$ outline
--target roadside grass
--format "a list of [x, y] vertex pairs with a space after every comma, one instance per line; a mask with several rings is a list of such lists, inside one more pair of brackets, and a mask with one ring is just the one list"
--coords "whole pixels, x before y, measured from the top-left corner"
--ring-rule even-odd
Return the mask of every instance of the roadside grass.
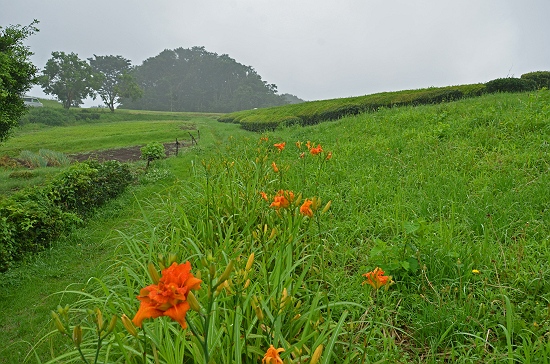
[[[550, 227], [550, 91], [532, 93], [491, 95], [432, 106], [391, 108], [308, 127], [293, 126], [260, 135], [242, 132], [225, 124], [207, 124], [212, 137], [178, 157], [153, 163], [149, 174], [145, 174], [133, 204], [123, 196], [119, 217], [107, 229], [118, 231], [112, 235], [99, 228], [92, 244], [115, 246], [98, 276], [96, 270], [81, 269], [81, 277], [98, 277], [88, 281], [80, 299], [53, 302], [70, 305], [70, 329], [80, 323], [84, 326], [84, 353], [91, 356], [95, 352], [94, 315], [85, 312], [99, 307], [106, 318], [124, 313], [132, 318], [138, 308], [138, 290], [152, 283], [149, 262], [157, 268], [173, 253], [179, 263], [188, 260], [204, 282], [196, 295], [202, 307], [201, 315], [189, 310], [186, 320], [198, 330], [198, 335], [183, 335], [180, 325], [163, 318], [148, 321], [135, 339], [119, 322], [100, 352], [102, 359], [142, 362], [141, 351], [166, 363], [202, 361], [209, 356], [217, 363], [259, 362], [270, 344], [284, 348], [283, 359], [295, 362], [308, 361], [322, 344], [321, 363], [414, 362], [520, 362], [543, 363], [550, 355]], [[55, 340], [54, 355], [68, 354], [63, 360], [78, 360], [80, 354], [56, 332], [46, 313], [55, 308], [50, 302], [38, 305], [42, 313], [33, 326], [39, 332], [13, 338], [14, 328], [8, 334], [10, 342], [36, 342], [38, 336]], [[20, 294], [19, 300], [2, 299], [4, 314], [12, 307], [21, 307], [10, 323], [27, 321], [28, 302], [36, 299], [33, 290], [16, 283], [26, 269], [10, 272], [14, 286], [3, 290]], [[371, 290], [361, 275], [379, 266], [396, 281], [386, 289]], [[294, 191], [297, 200], [287, 208], [276, 210], [269, 206], [279, 190]], [[299, 208], [305, 198], [321, 199], [311, 218], [301, 216]], [[227, 285], [218, 279], [230, 261], [235, 265]], [[40, 359], [28, 362], [45, 362], [50, 349], [38, 344]], [[313, 156], [304, 144], [321, 145], [324, 152]], [[67, 280], [60, 289], [83, 282], [78, 276]], [[252, 252], [255, 256], [252, 268], [245, 269]], [[287, 142], [281, 152], [272, 144]], [[263, 201], [260, 192], [265, 192], [269, 200]]]

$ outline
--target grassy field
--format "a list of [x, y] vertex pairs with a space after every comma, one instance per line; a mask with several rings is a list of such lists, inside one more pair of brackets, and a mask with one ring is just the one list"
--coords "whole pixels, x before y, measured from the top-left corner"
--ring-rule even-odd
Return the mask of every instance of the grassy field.
[[[177, 363], [205, 362], [228, 363], [259, 363], [270, 346], [285, 349], [280, 354], [285, 362], [354, 363], [452, 363], [548, 363], [550, 351], [550, 91], [534, 93], [489, 95], [431, 106], [391, 108], [307, 127], [294, 126], [262, 134], [248, 133], [231, 124], [192, 118], [204, 135], [199, 144], [179, 156], [156, 162], [126, 194], [97, 213], [84, 228], [71, 232], [50, 250], [2, 276], [0, 363], [47, 362], [53, 357], [66, 356], [53, 362], [79, 362], [80, 354], [69, 338], [58, 334], [48, 312], [69, 303], [68, 315], [61, 309], [63, 324], [72, 332], [74, 325], [83, 327], [82, 354], [92, 363], [97, 352], [101, 362], [141, 363], [145, 350], [148, 362]], [[195, 292], [201, 312], [187, 311], [187, 329], [165, 317], [147, 320], [134, 338], [119, 321], [97, 348], [98, 310], [106, 323], [112, 315], [134, 317], [141, 303], [135, 297], [155, 280], [149, 262], [157, 270], [171, 261], [171, 254], [179, 262], [190, 261], [192, 272], [202, 280], [201, 288]], [[0, 148], [0, 154], [17, 152], [51, 132], [50, 149], [71, 153], [82, 145], [62, 137], [79, 134], [83, 126], [25, 129]], [[124, 122], [117, 129], [99, 128], [93, 131], [103, 148], [141, 141], [141, 122]], [[368, 285], [364, 274], [380, 266], [390, 278], [379, 290]], [[170, 136], [175, 127], [160, 121], [156, 124]], [[231, 267], [227, 281], [222, 272]], [[152, 139], [162, 135], [151, 129]]]

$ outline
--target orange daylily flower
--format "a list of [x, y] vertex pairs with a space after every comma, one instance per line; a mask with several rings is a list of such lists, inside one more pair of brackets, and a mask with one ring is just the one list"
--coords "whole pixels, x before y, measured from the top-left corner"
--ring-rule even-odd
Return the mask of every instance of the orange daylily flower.
[[300, 141], [298, 141], [295, 143], [298, 149], [301, 149], [302, 145], [302, 142]]
[[330, 160], [332, 157], [332, 153], [333, 152], [329, 151], [326, 156], [326, 160]]
[[271, 165], [274, 172], [276, 173], [280, 172], [279, 171], [278, 167], [275, 162], [272, 162], [272, 165]]
[[260, 141], [264, 141], [267, 142], [268, 141], [268, 137], [266, 136], [263, 137], [262, 138], [261, 136]]
[[281, 142], [283, 143], [277, 143], [273, 145], [280, 151], [282, 151], [284, 148], [286, 144], [286, 142]]
[[311, 143], [309, 140], [306, 142], [306, 146], [309, 151], [311, 148]]
[[278, 210], [281, 208], [287, 208], [294, 199], [294, 193], [291, 191], [286, 191], [280, 190], [274, 197], [273, 201], [270, 206], [271, 207], [275, 208]]
[[321, 146], [320, 144], [315, 148], [312, 147], [310, 150], [310, 152], [313, 156], [314, 155], [320, 154], [323, 151]]
[[283, 362], [281, 358], [280, 357], [279, 353], [285, 351], [284, 348], [280, 348], [276, 349], [273, 345], [270, 345], [270, 347], [267, 351], [262, 360], [262, 364], [283, 364]]
[[313, 217], [313, 212], [310, 206], [312, 205], [313, 201], [309, 199], [306, 199], [300, 208], [300, 213], [305, 216], [312, 217]]
[[392, 282], [391, 277], [392, 276], [384, 276], [384, 272], [381, 268], [377, 267], [372, 271], [364, 274], [362, 275], [368, 279], [361, 283], [363, 286], [366, 282], [376, 290], [385, 285]]
[[264, 199], [266, 201], [268, 201], [268, 197], [266, 193], [263, 191], [261, 191], [260, 194], [263, 200]]
[[143, 320], [149, 318], [156, 318], [162, 316], [167, 316], [176, 321], [184, 328], [187, 327], [185, 319], [186, 313], [190, 307], [187, 300], [187, 296], [191, 290], [198, 290], [202, 281], [194, 276], [191, 272], [191, 265], [188, 260], [186, 263], [178, 264], [175, 262], [169, 267], [162, 270], [161, 278], [157, 284], [150, 285], [140, 290], [140, 294], [136, 297], [141, 301], [139, 309], [132, 321], [136, 326], [141, 327]]

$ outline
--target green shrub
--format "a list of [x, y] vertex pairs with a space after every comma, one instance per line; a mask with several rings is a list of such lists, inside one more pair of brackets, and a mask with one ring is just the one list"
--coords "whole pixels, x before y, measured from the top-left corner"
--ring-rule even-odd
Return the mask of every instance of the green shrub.
[[53, 201], [62, 207], [64, 211], [76, 212], [79, 216], [86, 216], [97, 207], [103, 204], [108, 200], [115, 197], [123, 191], [133, 179], [128, 166], [116, 161], [109, 161], [102, 164], [96, 161], [87, 161], [82, 163], [77, 163], [71, 166], [55, 178], [51, 183], [49, 187], [49, 193]]
[[65, 212], [51, 200], [41, 188], [31, 188], [13, 195], [9, 200], [5, 200], [0, 203], [0, 243], [0, 271], [5, 271], [12, 265], [14, 261], [22, 259], [28, 253], [35, 253], [45, 249], [68, 227], [80, 221], [76, 215], [70, 212]]
[[540, 89], [545, 88], [550, 89], [550, 71], [535, 71], [537, 72], [532, 72], [521, 75], [521, 79], [534, 81], [537, 89]]
[[528, 79], [524, 79], [509, 77], [507, 78], [501, 78], [490, 81], [486, 83], [486, 89], [488, 93], [505, 92], [519, 92], [532, 91], [536, 89], [536, 85], [535, 81]]
[[164, 145], [162, 143], [156, 142], [152, 142], [141, 148], [141, 158], [144, 160], [151, 161], [164, 158], [166, 157]]
[[29, 108], [28, 113], [21, 118], [19, 122], [21, 126], [22, 125], [33, 123], [40, 123], [51, 126], [59, 126], [67, 124], [70, 121], [74, 120], [74, 118], [69, 110], [45, 107], [40, 108]]

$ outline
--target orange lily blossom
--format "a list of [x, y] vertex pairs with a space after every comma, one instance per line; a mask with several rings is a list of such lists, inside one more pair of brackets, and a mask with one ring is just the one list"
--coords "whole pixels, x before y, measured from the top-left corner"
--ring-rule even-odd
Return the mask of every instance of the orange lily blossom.
[[314, 155], [320, 154], [323, 151], [321, 146], [320, 144], [315, 148], [312, 147], [310, 150], [310, 152], [313, 156]]
[[385, 273], [381, 268], [377, 267], [372, 271], [364, 274], [362, 275], [368, 279], [361, 283], [363, 286], [366, 282], [376, 290], [385, 285], [392, 282], [391, 280], [391, 276], [384, 276]]
[[287, 208], [294, 199], [294, 194], [292, 191], [288, 191], [280, 190], [274, 197], [273, 201], [270, 206], [271, 207], [276, 208], [277, 210], [281, 208]]
[[279, 171], [278, 167], [275, 162], [272, 162], [272, 165], [271, 165], [274, 172], [276, 173], [280, 172]]
[[263, 191], [261, 191], [260, 194], [263, 200], [264, 199], [266, 201], [268, 201], [268, 197], [266, 193]]
[[266, 352], [266, 353], [263, 358], [262, 361], [263, 364], [283, 364], [283, 362], [281, 358], [280, 357], [279, 353], [285, 351], [284, 348], [280, 348], [276, 349], [273, 345], [270, 345], [270, 347]]
[[326, 156], [326, 160], [330, 160], [332, 157], [332, 153], [333, 152], [329, 151]]
[[282, 151], [284, 148], [286, 144], [286, 142], [281, 142], [283, 143], [277, 143], [273, 145], [280, 151]]
[[313, 212], [310, 206], [312, 206], [311, 205], [313, 201], [309, 199], [306, 199], [300, 208], [300, 213], [305, 216], [312, 217], [313, 217]]
[[176, 321], [184, 328], [187, 327], [185, 319], [186, 313], [190, 307], [186, 297], [191, 290], [198, 290], [202, 281], [194, 276], [191, 272], [191, 265], [188, 260], [186, 263], [178, 264], [175, 262], [169, 267], [162, 270], [161, 278], [157, 284], [150, 285], [140, 290], [140, 294], [136, 297], [141, 301], [139, 309], [132, 321], [136, 326], [141, 327], [143, 320], [149, 318], [156, 318], [162, 316], [167, 316]]

